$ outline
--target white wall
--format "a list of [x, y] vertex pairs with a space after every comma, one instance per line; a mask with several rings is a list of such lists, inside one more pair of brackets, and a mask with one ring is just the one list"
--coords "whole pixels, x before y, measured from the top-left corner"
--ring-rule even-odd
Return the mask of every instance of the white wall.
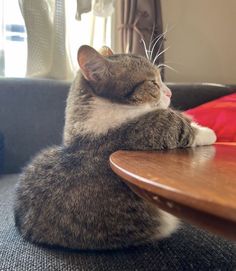
[[165, 62], [178, 70], [178, 73], [168, 70], [166, 72], [166, 81], [181, 82], [208, 82], [236, 84], [236, 0], [162, 0], [162, 6], [164, 26], [168, 26], [170, 30], [167, 36], [167, 40], [165, 47], [171, 46], [165, 55]]

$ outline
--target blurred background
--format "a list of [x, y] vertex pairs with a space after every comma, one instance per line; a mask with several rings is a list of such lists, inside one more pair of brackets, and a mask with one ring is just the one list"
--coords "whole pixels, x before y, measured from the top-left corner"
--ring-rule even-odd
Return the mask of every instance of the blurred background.
[[164, 67], [165, 81], [172, 82], [203, 82], [236, 84], [236, 0], [230, 0], [225, 1], [219, 0], [121, 0], [67, 0], [0, 0], [0, 77], [29, 77], [52, 78], [60, 80], [72, 80], [78, 68], [76, 58], [78, 48], [83, 44], [88, 44], [98, 49], [104, 44], [110, 46], [116, 53], [135, 53], [150, 56], [153, 47], [152, 58], [156, 64], [166, 64], [174, 69]]

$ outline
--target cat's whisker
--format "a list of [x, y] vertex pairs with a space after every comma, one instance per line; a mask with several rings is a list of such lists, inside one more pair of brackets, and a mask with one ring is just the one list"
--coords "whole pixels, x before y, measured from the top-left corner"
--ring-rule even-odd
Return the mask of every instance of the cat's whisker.
[[150, 55], [150, 61], [152, 61], [153, 55], [154, 50], [156, 45], [161, 38], [164, 38], [164, 34], [165, 36], [164, 32], [163, 34], [161, 34], [157, 40], [155, 42], [152, 47]]
[[167, 32], [168, 32], [167, 28], [166, 31], [159, 35], [159, 38], [157, 35], [157, 38], [155, 42], [152, 47], [150, 57], [150, 61], [152, 61], [152, 58], [155, 47], [159, 40], [162, 38], [164, 39]]
[[156, 55], [152, 63], [154, 64], [159, 56], [161, 55], [169, 49], [171, 47], [168, 47], [162, 51], [158, 54]]
[[[159, 54], [162, 48], [164, 41], [165, 37], [164, 36], [159, 46], [158, 50], [156, 54], [157, 56]], [[155, 62], [154, 63], [155, 65]]]
[[[162, 33], [158, 35], [151, 41], [150, 46], [151, 47], [151, 46], [156, 40], [156, 39], [160, 38], [166, 34], [168, 31], [169, 33], [168, 26], [167, 24], [166, 29], [163, 33]], [[151, 48], [149, 49], [151, 50]]]
[[162, 33], [158, 35], [151, 41], [150, 46], [150, 51], [152, 49], [152, 45], [156, 40], [157, 39], [161, 37], [163, 37], [161, 36], [165, 33]]
[[146, 56], [148, 60], [150, 60], [149, 55], [149, 50], [148, 52], [146, 44], [143, 38], [141, 38], [142, 43], [143, 43]]
[[[162, 47], [163, 46], [164, 38], [163, 38], [159, 46], [158, 50], [156, 54], [157, 56], [159, 54]], [[154, 64], [156, 63], [154, 62], [153, 62]]]
[[162, 48], [162, 46], [165, 40], [165, 37], [163, 37], [162, 41], [160, 43], [159, 47], [157, 51], [157, 55], [159, 53]]
[[169, 69], [174, 71], [178, 73], [178, 71], [172, 67], [166, 64], [162, 63], [157, 66], [159, 68], [164, 67], [169, 68]]
[[[153, 42], [156, 38], [153, 39], [154, 31], [155, 33], [156, 26], [154, 23], [153, 26], [152, 32], [150, 38], [148, 49], [149, 53], [151, 52], [151, 46]], [[159, 36], [158, 34], [157, 38]]]

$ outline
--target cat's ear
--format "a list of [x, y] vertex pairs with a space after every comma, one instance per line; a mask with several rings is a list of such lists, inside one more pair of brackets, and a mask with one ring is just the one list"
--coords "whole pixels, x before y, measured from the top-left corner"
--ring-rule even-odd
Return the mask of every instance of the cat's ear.
[[100, 50], [99, 51], [99, 52], [101, 55], [107, 57], [105, 56], [110, 56], [114, 54], [113, 52], [110, 48], [106, 46], [102, 46]]
[[81, 71], [86, 80], [91, 81], [97, 81], [103, 78], [108, 72], [108, 61], [100, 54], [94, 49], [88, 45], [84, 45], [80, 47], [78, 51], [77, 56], [78, 63], [81, 69]]

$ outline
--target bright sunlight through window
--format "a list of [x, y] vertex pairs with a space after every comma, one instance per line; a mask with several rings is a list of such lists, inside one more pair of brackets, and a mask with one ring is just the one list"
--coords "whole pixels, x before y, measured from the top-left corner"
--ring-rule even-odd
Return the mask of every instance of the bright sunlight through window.
[[[0, 3], [0, 76], [13, 77], [24, 77], [26, 73], [27, 59], [27, 36], [24, 21], [19, 7], [18, 0], [1, 0]], [[72, 1], [66, 1], [66, 16], [68, 47], [69, 52], [74, 68], [78, 68], [76, 60], [77, 49], [83, 44], [89, 44], [97, 49], [105, 44], [109, 46], [111, 45], [111, 17], [106, 18], [93, 16], [91, 12], [82, 14], [82, 20], [78, 22], [75, 18], [76, 10], [76, 0]]]

